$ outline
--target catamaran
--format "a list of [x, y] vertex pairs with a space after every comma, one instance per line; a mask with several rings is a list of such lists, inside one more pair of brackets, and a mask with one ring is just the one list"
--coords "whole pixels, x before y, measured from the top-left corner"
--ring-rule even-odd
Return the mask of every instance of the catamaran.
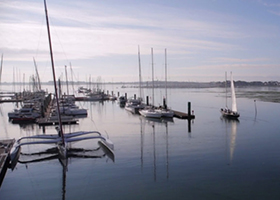
[[[240, 115], [237, 110], [237, 105], [235, 91], [233, 79], [232, 72], [231, 73], [231, 99], [232, 107], [230, 110], [227, 106], [227, 102], [225, 108], [221, 108], [221, 114], [225, 117], [233, 119], [238, 119], [238, 118]], [[225, 83], [226, 85], [225, 87], [227, 88], [227, 79]], [[226, 95], [226, 102], [227, 100], [227, 93]]]
[[[48, 18], [48, 14], [47, 9], [46, 0], [44, 0], [44, 4], [45, 10], [46, 20], [48, 35], [50, 54], [52, 67], [53, 79], [54, 83], [55, 97], [57, 106], [57, 110], [59, 125], [56, 129], [58, 134], [48, 135], [38, 135], [26, 137], [22, 137], [15, 142], [10, 152], [10, 164], [12, 169], [16, 164], [21, 150], [21, 146], [25, 145], [38, 144], [56, 144], [57, 149], [59, 154], [60, 161], [65, 165], [67, 165], [67, 152], [70, 147], [69, 143], [74, 142], [92, 139], [99, 139], [98, 143], [104, 150], [104, 152], [109, 152], [113, 155], [114, 144], [107, 138], [103, 136], [97, 131], [82, 131], [64, 134], [63, 130], [60, 110], [59, 106], [59, 102], [58, 93], [55, 74], [54, 62], [52, 50], [50, 30]], [[84, 136], [90, 134], [92, 136]], [[27, 141], [31, 139], [32, 141]], [[37, 139], [37, 141], [33, 141]], [[23, 141], [28, 140], [25, 142]]]

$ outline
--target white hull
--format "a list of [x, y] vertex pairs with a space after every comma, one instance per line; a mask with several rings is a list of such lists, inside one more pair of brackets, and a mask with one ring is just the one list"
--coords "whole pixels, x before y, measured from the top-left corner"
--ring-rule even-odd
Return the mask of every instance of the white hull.
[[164, 109], [156, 109], [157, 112], [161, 113], [162, 118], [163, 117], [167, 117], [171, 118], [174, 117], [174, 112], [172, 110], [166, 109], [168, 110]]
[[139, 112], [142, 116], [146, 117], [155, 118], [161, 118], [162, 116], [162, 114], [161, 113], [156, 111], [157, 110], [151, 109], [142, 109], [144, 110], [139, 110]]

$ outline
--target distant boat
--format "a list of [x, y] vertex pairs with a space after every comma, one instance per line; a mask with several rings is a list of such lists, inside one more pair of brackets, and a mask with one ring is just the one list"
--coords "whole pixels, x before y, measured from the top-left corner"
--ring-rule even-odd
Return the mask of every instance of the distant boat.
[[127, 101], [127, 100], [126, 96], [121, 96], [119, 97], [118, 98], [118, 102], [120, 106], [120, 107], [124, 107]]
[[145, 106], [142, 102], [142, 99], [140, 98], [135, 99], [133, 98], [129, 98], [125, 104], [125, 110], [126, 110], [134, 114], [139, 114], [139, 112], [140, 110], [145, 108]]
[[[240, 115], [237, 110], [237, 105], [235, 91], [233, 79], [232, 75], [232, 71], [231, 74], [231, 98], [232, 106], [230, 110], [227, 106], [227, 102], [225, 108], [221, 108], [221, 113], [223, 116], [224, 117], [232, 119], [238, 119], [238, 118]], [[226, 92], [227, 90], [227, 80], [226, 78], [225, 88], [226, 86]], [[227, 93], [226, 95], [226, 100], [227, 98]]]
[[21, 118], [25, 119], [27, 118], [36, 120], [34, 119], [41, 117], [41, 114], [32, 107], [23, 107], [20, 109], [15, 109], [14, 112], [10, 112], [9, 111], [8, 116], [10, 120], [15, 119], [21, 119]]

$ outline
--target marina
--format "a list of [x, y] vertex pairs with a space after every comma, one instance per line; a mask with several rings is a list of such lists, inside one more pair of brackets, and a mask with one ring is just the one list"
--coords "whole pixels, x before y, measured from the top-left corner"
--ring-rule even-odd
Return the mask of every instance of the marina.
[[11, 0], [1, 2], [0, 24], [1, 28], [0, 97], [0, 200], [17, 200], [21, 199], [36, 200], [113, 200], [118, 199], [131, 200], [183, 200], [187, 199], [204, 200], [264, 200], [280, 200], [280, 194], [280, 144], [279, 124], [280, 104], [280, 90], [278, 46], [280, 21], [278, 4], [267, 0], [249, 1], [142, 1], [135, 2], [95, 1], [20, 1]]
[[[17, 199], [23, 196], [29, 199], [39, 199], [42, 195], [49, 199], [59, 199], [64, 194], [66, 199], [75, 199], [82, 195], [85, 199], [91, 199], [94, 195], [96, 199], [130, 198], [147, 199], [162, 198], [162, 199], [194, 197], [198, 199], [226, 199], [230, 197], [239, 199], [245, 196], [256, 199], [270, 198], [275, 199], [279, 198], [278, 187], [279, 174], [276, 169], [279, 164], [277, 159], [278, 145], [280, 141], [275, 110], [279, 110], [279, 103], [256, 101], [257, 114], [255, 110], [254, 100], [240, 95], [247, 94], [248, 89], [237, 88], [237, 101], [241, 115], [238, 122], [221, 118], [219, 111], [220, 107], [224, 102], [224, 88], [210, 88], [208, 89], [171, 89], [169, 104], [172, 110], [188, 110], [188, 102], [192, 102], [191, 109], [196, 113], [195, 120], [183, 120], [175, 117], [171, 120], [165, 119], [148, 119], [127, 111], [115, 101], [81, 102], [77, 104], [88, 110], [88, 117], [79, 119], [79, 125], [64, 125], [65, 131], [94, 130], [105, 130], [115, 145], [115, 155], [114, 162], [110, 159], [109, 161], [99, 153], [95, 154], [88, 152], [88, 156], [97, 158], [86, 158], [71, 157], [68, 164], [68, 170], [65, 177], [65, 185], [62, 191], [63, 171], [60, 162], [56, 159], [35, 162], [29, 162], [30, 158], [42, 159], [44, 154], [30, 157], [31, 152], [46, 149], [42, 145], [32, 148], [23, 147], [18, 163], [13, 171], [8, 169], [0, 191], [0, 199]], [[26, 135], [49, 134], [55, 133], [55, 126], [46, 126], [44, 130], [35, 124], [19, 125], [10, 123], [7, 118], [7, 113], [13, 108], [14, 103], [1, 104], [2, 118], [1, 125], [4, 129], [1, 138], [19, 138]], [[126, 88], [122, 89], [118, 88], [114, 89], [121, 93], [135, 94], [138, 90]], [[92, 148], [93, 144], [89, 141], [85, 141], [80, 144], [85, 148]], [[10, 190], [11, 186], [16, 187], [18, 192], [11, 195]], [[211, 105], [204, 101], [205, 97], [211, 101]], [[160, 90], [156, 89], [154, 94], [160, 94]], [[148, 94], [151, 90], [143, 90]], [[158, 100], [159, 95], [155, 95]], [[79, 147], [73, 143], [74, 147]]]

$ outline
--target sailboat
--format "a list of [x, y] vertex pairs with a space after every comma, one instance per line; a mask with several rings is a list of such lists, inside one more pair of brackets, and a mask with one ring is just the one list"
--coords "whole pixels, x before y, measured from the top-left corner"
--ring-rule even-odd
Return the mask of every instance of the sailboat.
[[[107, 138], [103, 136], [97, 131], [82, 131], [64, 134], [63, 130], [61, 116], [59, 105], [58, 93], [55, 74], [54, 62], [52, 50], [50, 30], [48, 18], [48, 14], [47, 9], [46, 0], [44, 0], [44, 4], [45, 10], [46, 20], [48, 35], [49, 44], [51, 60], [53, 77], [55, 94], [58, 115], [59, 127], [56, 126], [57, 134], [49, 135], [38, 135], [26, 137], [22, 137], [15, 142], [9, 154], [10, 158], [10, 162], [11, 168], [15, 167], [17, 161], [19, 157], [21, 146], [25, 145], [38, 144], [56, 144], [57, 149], [59, 153], [59, 157], [61, 162], [65, 165], [67, 165], [67, 152], [70, 147], [69, 143], [80, 141], [92, 139], [99, 139], [98, 143], [104, 150], [104, 152], [109, 152], [113, 155], [114, 144]], [[89, 136], [84, 136], [84, 135], [92, 134]], [[25, 142], [21, 142], [25, 140], [29, 140]], [[33, 140], [38, 139], [38, 142]], [[31, 139], [32, 141], [28, 141]]]
[[[221, 108], [221, 113], [224, 117], [234, 119], [238, 119], [238, 118], [240, 115], [237, 110], [237, 105], [235, 91], [233, 79], [232, 72], [231, 73], [231, 97], [232, 107], [231, 109], [227, 108], [227, 104], [225, 108]], [[227, 84], [227, 79], [226, 82]]]
[[142, 96], [142, 84], [141, 69], [140, 52], [140, 48], [138, 45], [138, 52], [139, 68], [139, 97], [137, 99], [133, 98], [125, 99], [125, 110], [126, 110], [133, 113], [134, 114], [139, 114], [139, 110], [143, 109], [145, 106], [145, 104], [141, 101], [143, 101]]
[[153, 48], [151, 49], [152, 61], [152, 85], [153, 83], [152, 90], [152, 106], [148, 106], [141, 110], [139, 110], [139, 112], [142, 116], [146, 117], [155, 118], [161, 118], [162, 116], [161, 112], [157, 111], [154, 107], [154, 75], [153, 58]]
[[174, 115], [174, 111], [173, 111], [167, 107], [167, 52], [165, 48], [165, 98], [163, 102], [163, 107], [161, 107], [155, 110], [161, 113], [162, 117], [172, 118]]

